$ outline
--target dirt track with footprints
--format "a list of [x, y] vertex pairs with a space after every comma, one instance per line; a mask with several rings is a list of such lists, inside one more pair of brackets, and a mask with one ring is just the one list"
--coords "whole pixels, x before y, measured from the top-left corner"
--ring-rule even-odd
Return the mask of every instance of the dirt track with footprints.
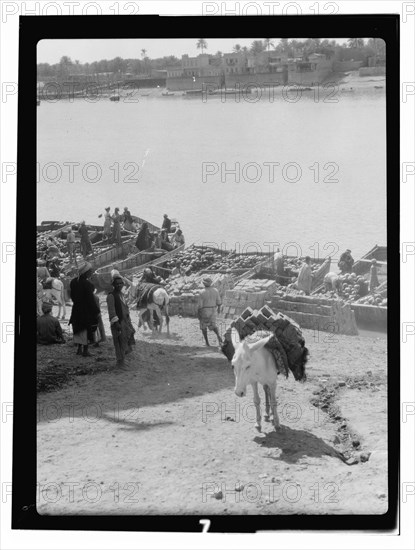
[[[140, 329], [136, 334], [137, 343], [123, 370], [115, 369], [115, 357], [111, 339], [92, 350], [93, 358], [76, 357], [74, 344], [38, 347], [38, 512], [44, 514], [348, 514], [385, 513], [388, 506], [387, 483], [387, 343], [385, 338], [373, 336], [335, 336], [304, 330], [306, 344], [310, 351], [307, 383], [297, 383], [292, 376], [278, 379], [277, 398], [281, 429], [275, 433], [271, 423], [263, 422], [262, 433], [256, 431], [251, 387], [246, 398], [239, 399], [234, 393], [234, 375], [226, 359], [218, 350], [212, 333], [211, 348], [205, 348], [197, 320], [172, 317], [171, 336], [151, 334]], [[103, 306], [103, 317], [109, 334], [107, 311]]]

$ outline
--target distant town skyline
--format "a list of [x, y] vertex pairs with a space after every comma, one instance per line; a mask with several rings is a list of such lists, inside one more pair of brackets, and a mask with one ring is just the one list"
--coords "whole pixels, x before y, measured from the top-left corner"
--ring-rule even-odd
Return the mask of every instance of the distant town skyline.
[[[55, 39], [41, 40], [37, 46], [37, 63], [47, 63], [52, 64], [59, 63], [62, 56], [67, 56], [82, 63], [90, 63], [104, 59], [112, 59], [119, 57], [126, 59], [142, 58], [142, 50], [146, 50], [146, 55], [150, 58], [158, 58], [173, 55], [181, 59], [182, 54], [195, 56], [202, 52], [196, 46], [198, 38], [172, 39], [156, 39]], [[225, 53], [232, 51], [235, 44], [239, 44], [243, 47], [249, 47], [254, 40], [265, 40], [262, 38], [205, 38], [208, 44], [206, 53], [214, 54], [218, 51]], [[335, 38], [337, 43], [342, 44], [347, 42], [347, 38]], [[280, 42], [279, 37], [273, 39], [274, 45]], [[305, 38], [294, 38], [298, 40], [305, 40]]]

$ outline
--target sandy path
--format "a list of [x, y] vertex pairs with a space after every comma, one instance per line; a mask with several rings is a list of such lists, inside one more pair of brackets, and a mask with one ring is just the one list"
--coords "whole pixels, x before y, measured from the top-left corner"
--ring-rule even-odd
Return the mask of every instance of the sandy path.
[[[387, 508], [386, 431], [386, 339], [338, 336], [338, 342], [331, 342], [326, 335], [303, 331], [311, 354], [306, 384], [300, 384], [292, 378], [279, 380], [277, 390], [278, 408], [282, 429], [275, 433], [270, 423], [263, 423], [263, 434], [255, 431], [251, 388], [247, 398], [238, 399], [233, 392], [234, 378], [226, 360], [216, 349], [202, 347], [202, 337], [196, 320], [173, 317], [172, 338], [152, 338], [148, 332], [137, 333], [137, 344], [125, 370], [113, 370], [114, 354], [111, 340], [94, 352], [94, 359], [76, 357], [72, 345], [50, 348], [39, 350], [38, 365], [40, 369], [49, 360], [73, 367], [83, 363], [101, 365], [100, 372], [87, 376], [74, 376], [58, 390], [38, 393], [38, 512], [48, 514], [202, 514], [385, 513]], [[339, 451], [358, 459], [361, 453], [372, 452], [369, 460], [350, 466], [340, 459]], [[332, 390], [328, 406], [321, 397]], [[313, 405], [312, 400], [320, 401], [320, 408]], [[352, 440], [360, 444], [353, 448]]]

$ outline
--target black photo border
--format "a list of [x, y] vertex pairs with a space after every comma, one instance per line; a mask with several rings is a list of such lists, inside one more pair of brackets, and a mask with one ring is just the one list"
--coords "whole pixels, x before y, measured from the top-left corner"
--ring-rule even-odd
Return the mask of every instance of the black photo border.
[[[19, 30], [19, 63], [16, 260], [14, 399], [12, 502], [12, 529], [53, 530], [147, 531], [202, 532], [201, 518], [211, 520], [209, 532], [252, 533], [257, 531], [300, 530], [359, 530], [385, 532], [399, 528], [400, 365], [399, 244], [399, 116], [400, 110], [399, 57], [399, 14], [378, 15], [292, 16], [168, 16], [147, 15], [127, 16], [21, 16]], [[390, 285], [396, 297], [388, 302], [388, 512], [382, 515], [283, 515], [283, 521], [275, 521], [275, 515], [137, 516], [65, 516], [39, 515], [36, 509], [36, 363], [35, 294], [34, 278], [27, 277], [27, 267], [36, 265], [36, 114], [35, 92], [37, 79], [36, 64], [36, 45], [41, 39], [148, 38], [195, 38], [200, 36], [211, 38], [255, 38], [259, 36], [276, 36], [280, 38], [324, 38], [373, 37], [383, 38], [387, 46], [386, 104], [387, 130], [387, 251]], [[29, 285], [28, 292], [18, 290]]]

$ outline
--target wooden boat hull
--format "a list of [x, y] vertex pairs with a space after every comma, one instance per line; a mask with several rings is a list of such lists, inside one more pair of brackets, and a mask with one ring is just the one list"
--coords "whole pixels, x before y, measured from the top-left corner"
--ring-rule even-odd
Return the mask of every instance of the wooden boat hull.
[[142, 273], [146, 267], [160, 267], [166, 262], [184, 250], [185, 244], [169, 252], [160, 250], [153, 251], [149, 250], [140, 252], [124, 260], [112, 263], [96, 270], [96, 276], [98, 277], [100, 286], [103, 287], [111, 283], [111, 272], [114, 268], [119, 271], [122, 276], [130, 277]]
[[375, 329], [383, 331], [387, 329], [387, 307], [381, 306], [377, 306], [365, 304], [351, 304], [351, 309], [354, 311], [355, 315], [356, 322], [360, 328], [364, 329], [365, 328], [373, 330]]
[[134, 249], [135, 244], [135, 238], [127, 240], [120, 245], [116, 245], [103, 252], [96, 254], [94, 259], [91, 254], [87, 257], [87, 261], [90, 262], [94, 269], [98, 269], [107, 264], [119, 261], [119, 259], [126, 256]]
[[374, 258], [377, 262], [378, 271], [378, 275], [383, 278], [387, 278], [387, 246], [382, 246], [376, 245], [372, 249], [363, 256], [360, 260], [356, 261], [353, 265], [352, 271], [359, 275], [364, 275], [370, 271], [371, 262]]
[[43, 233], [49, 231], [56, 231], [64, 229], [62, 228], [67, 228], [68, 226], [67, 222], [51, 221], [45, 221], [36, 227], [36, 229], [38, 233]]

